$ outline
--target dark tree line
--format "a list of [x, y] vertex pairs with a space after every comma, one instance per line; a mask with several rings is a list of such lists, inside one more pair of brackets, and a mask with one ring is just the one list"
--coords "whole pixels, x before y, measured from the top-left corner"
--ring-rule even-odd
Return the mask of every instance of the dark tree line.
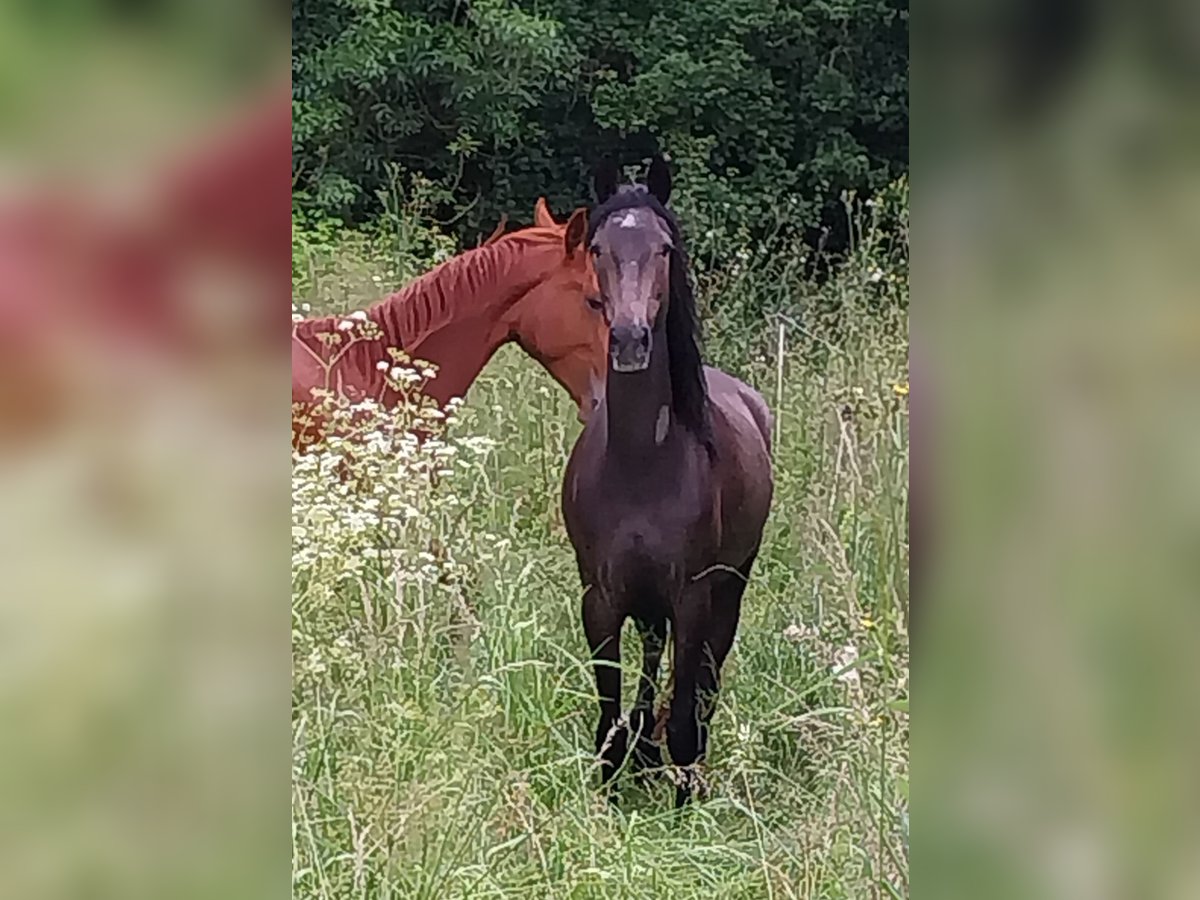
[[673, 158], [684, 206], [706, 211], [706, 227], [752, 236], [782, 226], [812, 236], [822, 222], [836, 229], [841, 191], [876, 192], [908, 169], [908, 15], [904, 0], [311, 0], [293, 2], [294, 163], [297, 208], [307, 213], [340, 217], [352, 224], [368, 223], [383, 210], [389, 191], [410, 189], [415, 176], [428, 180], [439, 213], [465, 239], [486, 231], [505, 213], [528, 222], [536, 197], [545, 193], [559, 213], [589, 198], [590, 168], [597, 159], [619, 152], [630, 165], [660, 149]]

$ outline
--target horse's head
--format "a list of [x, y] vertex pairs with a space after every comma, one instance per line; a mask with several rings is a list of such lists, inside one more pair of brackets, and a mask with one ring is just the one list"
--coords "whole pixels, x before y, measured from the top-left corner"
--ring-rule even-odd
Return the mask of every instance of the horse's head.
[[587, 231], [587, 211], [581, 208], [575, 211], [564, 225], [555, 222], [543, 200], [539, 200], [535, 215], [535, 227], [557, 231], [559, 253], [548, 273], [520, 302], [520, 312], [514, 329], [516, 339], [528, 353], [538, 359], [556, 381], [566, 388], [579, 407], [579, 419], [585, 422], [602, 397], [607, 360], [608, 329], [599, 310], [598, 289], [591, 259], [584, 248]]
[[595, 189], [599, 204], [589, 245], [600, 289], [602, 311], [610, 330], [609, 347], [613, 369], [618, 372], [641, 371], [649, 365], [654, 332], [664, 323], [669, 302], [671, 275], [671, 258], [676, 250], [675, 232], [664, 210], [672, 187], [667, 163], [657, 157], [650, 167], [646, 187], [617, 186], [617, 170], [608, 166], [597, 173]]

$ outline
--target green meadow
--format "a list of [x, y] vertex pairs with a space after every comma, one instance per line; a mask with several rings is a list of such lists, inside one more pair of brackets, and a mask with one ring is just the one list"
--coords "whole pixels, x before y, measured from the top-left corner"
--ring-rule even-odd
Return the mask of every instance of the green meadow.
[[[333, 458], [293, 461], [293, 888], [304, 898], [855, 898], [908, 896], [908, 538], [907, 253], [865, 228], [844, 265], [816, 281], [803, 262], [761, 249], [694, 253], [708, 360], [757, 386], [776, 414], [774, 506], [723, 681], [706, 770], [707, 797], [676, 814], [668, 779], [623, 780], [619, 810], [598, 792], [592, 741], [597, 711], [579, 616], [581, 589], [559, 511], [560, 479], [579, 426], [570, 400], [535, 363], [511, 346], [495, 357], [433, 447], [375, 447], [354, 459], [369, 475], [354, 491], [331, 475]], [[347, 311], [371, 302], [428, 262], [408, 257], [404, 234], [384, 246], [347, 235], [298, 247], [295, 300], [305, 312]], [[623, 646], [627, 707], [641, 648], [628, 623]]]

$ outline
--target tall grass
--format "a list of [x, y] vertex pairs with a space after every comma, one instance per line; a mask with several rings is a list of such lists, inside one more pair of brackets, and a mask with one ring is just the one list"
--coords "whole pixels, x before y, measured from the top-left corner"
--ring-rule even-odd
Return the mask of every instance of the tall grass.
[[[531, 360], [510, 349], [493, 360], [435, 451], [408, 448], [372, 460], [372, 485], [404, 495], [403, 511], [314, 534], [294, 542], [294, 890], [302, 897], [505, 898], [845, 898], [907, 896], [907, 361], [905, 280], [893, 260], [865, 255], [819, 286], [770, 259], [746, 254], [738, 266], [701, 277], [710, 359], [760, 388], [778, 417], [773, 510], [725, 675], [710, 745], [710, 797], [675, 815], [670, 784], [624, 781], [620, 810], [611, 809], [598, 792], [591, 744], [597, 710], [579, 615], [580, 587], [558, 510], [560, 477], [578, 428], [569, 400]], [[345, 522], [356, 502], [314, 462], [294, 466], [294, 524]], [[373, 264], [333, 252], [309, 285], [338, 283], [337, 271]], [[359, 306], [376, 297], [309, 292], [304, 299], [315, 308]], [[629, 630], [624, 645], [628, 707], [639, 645]], [[418, 456], [437, 451], [437, 465]]]

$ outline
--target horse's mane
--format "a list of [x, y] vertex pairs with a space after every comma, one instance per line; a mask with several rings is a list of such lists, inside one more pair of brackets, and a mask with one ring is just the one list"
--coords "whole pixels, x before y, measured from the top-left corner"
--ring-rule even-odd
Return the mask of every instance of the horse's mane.
[[700, 326], [690, 278], [690, 272], [681, 229], [674, 215], [644, 187], [624, 187], [596, 206], [589, 217], [588, 244], [606, 218], [618, 211], [642, 207], [650, 209], [667, 225], [674, 247], [670, 255], [669, 302], [665, 327], [668, 347], [673, 411], [682, 425], [690, 430], [712, 453], [714, 448], [706, 379], [701, 351]]
[[[410, 349], [434, 332], [452, 322], [460, 312], [462, 303], [478, 298], [487, 286], [508, 277], [523, 259], [524, 253], [532, 245], [543, 245], [562, 240], [562, 229], [531, 227], [506, 235], [494, 236], [485, 245], [460, 253], [418, 277], [399, 290], [368, 307], [368, 316], [380, 325], [389, 341], [403, 349]], [[338, 315], [306, 319], [296, 324], [294, 333], [301, 339], [326, 332], [345, 316]]]

